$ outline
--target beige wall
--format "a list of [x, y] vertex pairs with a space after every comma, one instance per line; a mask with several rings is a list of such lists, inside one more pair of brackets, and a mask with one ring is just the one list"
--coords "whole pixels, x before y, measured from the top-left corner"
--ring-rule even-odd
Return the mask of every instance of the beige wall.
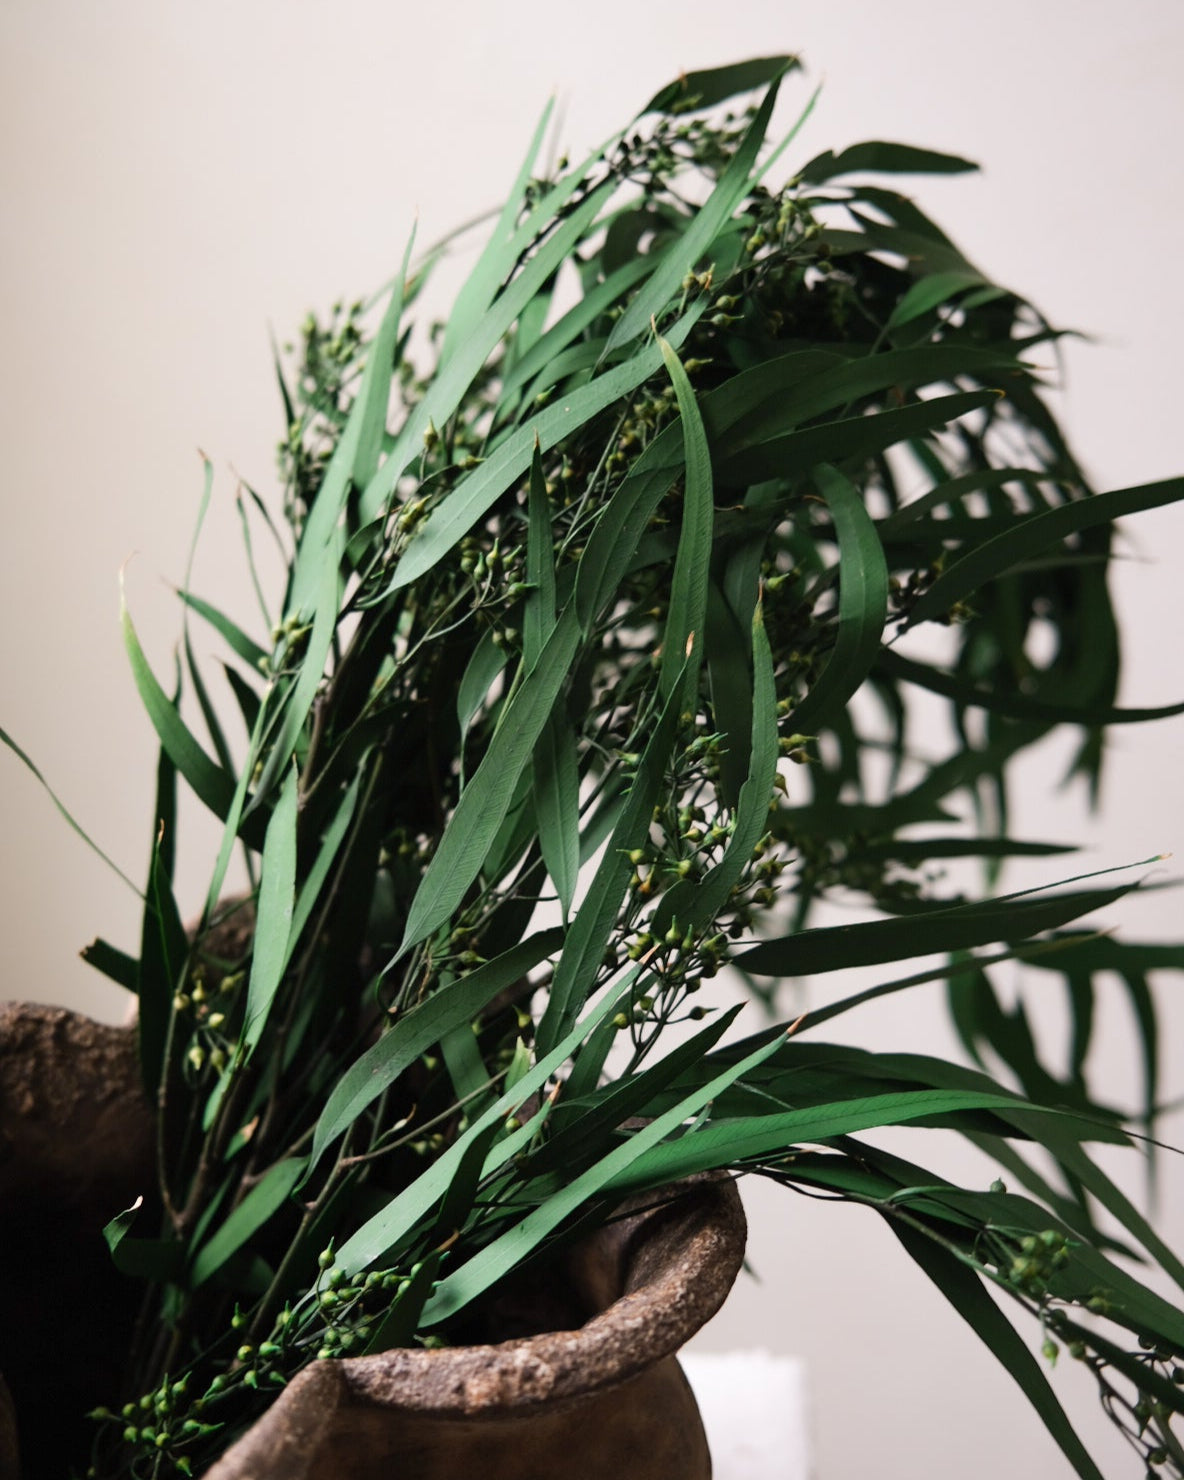
[[[132, 609], [157, 672], [166, 672], [179, 615], [165, 583], [180, 580], [200, 489], [199, 446], [216, 461], [215, 500], [194, 587], [247, 616], [233, 506], [236, 473], [267, 493], [280, 417], [269, 363], [268, 324], [282, 337], [308, 308], [375, 287], [394, 270], [417, 207], [424, 241], [499, 199], [549, 90], [559, 90], [573, 149], [593, 146], [680, 68], [799, 48], [827, 86], [793, 158], [874, 136], [931, 144], [982, 160], [985, 175], [923, 185], [927, 204], [988, 273], [1030, 295], [1055, 319], [1094, 331], [1096, 346], [1069, 345], [1065, 416], [1100, 485], [1118, 486], [1184, 471], [1177, 342], [1183, 321], [1179, 151], [1184, 10], [1174, 3], [1005, 0], [977, 7], [922, 0], [830, 4], [617, 0], [579, 7], [556, 0], [460, 0], [414, 9], [395, 0], [203, 0], [0, 0], [0, 294], [4, 532], [0, 548], [0, 722], [30, 751], [83, 823], [134, 878], [147, 859], [153, 743], [127, 673], [117, 625], [117, 574], [124, 559]], [[822, 1480], [959, 1474], [965, 1480], [1069, 1473], [1020, 1399], [869, 1216], [757, 1189], [754, 1259], [765, 1285], [745, 1284], [705, 1340], [802, 1352], [811, 1364]], [[75, 956], [95, 933], [134, 947], [137, 901], [69, 832], [15, 760], [0, 756], [5, 878], [0, 994], [57, 1000], [115, 1017], [123, 1005]], [[1098, 867], [1184, 846], [1183, 720], [1115, 736], [1104, 817], [1084, 829]], [[1173, 509], [1140, 520], [1119, 588], [1132, 637], [1123, 700], [1148, 704], [1184, 697], [1179, 591], [1184, 519]], [[941, 1046], [933, 997], [868, 1013], [859, 1027], [874, 1045]], [[1027, 783], [1025, 833], [1084, 835], [1051, 756]], [[1111, 914], [1147, 937], [1179, 934], [1179, 896], [1163, 892]], [[182, 903], [195, 907], [217, 838], [195, 817], [183, 838]], [[1104, 1073], [1118, 1095], [1129, 1094], [1134, 1053], [1121, 1016], [1106, 1005]], [[1183, 1175], [1169, 1164], [1161, 1223], [1180, 1240]], [[1178, 1095], [1184, 1014], [1172, 1009], [1164, 1057]], [[951, 1436], [971, 1425], [979, 1456], [949, 1461]], [[1133, 1474], [1099, 1421], [1098, 1456]], [[1058, 1368], [1057, 1390], [1092, 1397]], [[807, 90], [791, 84], [784, 117]]]

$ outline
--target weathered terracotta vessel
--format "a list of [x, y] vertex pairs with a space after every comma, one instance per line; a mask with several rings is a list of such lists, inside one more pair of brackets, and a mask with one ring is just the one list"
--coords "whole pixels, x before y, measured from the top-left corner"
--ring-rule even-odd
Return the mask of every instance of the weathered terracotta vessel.
[[[741, 1265], [746, 1227], [733, 1184], [704, 1179], [601, 1230], [573, 1250], [552, 1288], [535, 1281], [502, 1304], [507, 1341], [441, 1350], [395, 1350], [374, 1357], [316, 1362], [284, 1389], [268, 1412], [208, 1473], [214, 1480], [449, 1480], [470, 1475], [492, 1480], [707, 1480], [712, 1470], [698, 1411], [674, 1354], [722, 1304]], [[64, 1421], [100, 1402], [116, 1403], [117, 1353], [134, 1314], [134, 1288], [112, 1269], [98, 1229], [152, 1184], [152, 1122], [140, 1092], [132, 1031], [103, 1026], [57, 1008], [0, 1006], [0, 1310], [0, 1367], [13, 1393], [11, 1406], [0, 1382], [0, 1480], [61, 1477], [81, 1435]], [[19, 1420], [24, 1471], [17, 1469], [13, 1405]]]

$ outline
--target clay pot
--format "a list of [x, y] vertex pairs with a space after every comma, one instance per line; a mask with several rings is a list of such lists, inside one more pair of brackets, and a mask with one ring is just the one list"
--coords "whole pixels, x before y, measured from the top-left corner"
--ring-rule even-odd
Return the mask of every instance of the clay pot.
[[141, 1088], [134, 1034], [61, 1009], [39, 1005], [4, 1004], [0, 1006], [0, 1344], [0, 1369], [12, 1399], [0, 1390], [0, 1480], [16, 1480], [14, 1412], [18, 1415], [25, 1480], [62, 1479], [76, 1463], [84, 1470], [94, 1426], [84, 1415], [91, 1407], [118, 1399], [119, 1365], [116, 1354], [129, 1342], [138, 1299], [135, 1285], [115, 1269], [101, 1234], [102, 1226], [153, 1186], [153, 1123]]
[[[698, 1410], [674, 1354], [722, 1305], [742, 1262], [746, 1225], [731, 1181], [702, 1179], [592, 1234], [572, 1250], [550, 1282], [533, 1277], [488, 1316], [511, 1340], [438, 1350], [401, 1349], [366, 1358], [317, 1361], [292, 1381], [264, 1416], [209, 1470], [209, 1480], [440, 1480], [472, 1475], [488, 1480], [550, 1480], [559, 1474], [592, 1480], [707, 1480], [712, 1470]], [[64, 1434], [63, 1417], [119, 1397], [108, 1391], [134, 1304], [134, 1286], [113, 1271], [98, 1229], [152, 1183], [152, 1125], [139, 1089], [133, 1035], [56, 1009], [0, 1007], [0, 1223], [5, 1250], [14, 1230], [25, 1245], [16, 1270], [0, 1269], [0, 1361], [20, 1418], [25, 1480], [64, 1475], [75, 1436]], [[14, 1442], [0, 1383], [0, 1480], [17, 1480], [9, 1457]], [[7, 1314], [23, 1301], [25, 1314], [14, 1323]]]

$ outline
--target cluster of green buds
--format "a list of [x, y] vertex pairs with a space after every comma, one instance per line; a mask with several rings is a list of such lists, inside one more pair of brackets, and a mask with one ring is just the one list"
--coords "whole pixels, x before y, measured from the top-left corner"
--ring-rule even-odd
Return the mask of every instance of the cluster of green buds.
[[199, 962], [193, 968], [188, 980], [172, 999], [177, 1028], [189, 1035], [183, 1056], [187, 1075], [192, 1081], [209, 1070], [221, 1074], [233, 1052], [235, 1039], [233, 1020], [246, 976], [242, 971], [224, 974], [215, 987], [209, 986], [205, 966]]
[[[172, 1381], [165, 1378], [155, 1390], [123, 1405], [117, 1412], [105, 1407], [93, 1409], [88, 1415], [131, 1451], [150, 1461], [152, 1473], [159, 1473], [162, 1463], [167, 1467], [166, 1473], [193, 1475], [193, 1453], [203, 1440], [218, 1433], [223, 1425], [204, 1416], [206, 1401], [191, 1395], [188, 1376]], [[87, 1471], [88, 1477], [99, 1474], [95, 1465]]]
[[289, 615], [283, 622], [272, 627], [270, 635], [272, 643], [272, 652], [258, 659], [258, 669], [267, 678], [277, 677], [298, 667], [301, 655], [306, 645], [311, 625], [304, 622], [296, 615]]
[[337, 415], [352, 393], [365, 342], [362, 324], [364, 304], [359, 301], [348, 305], [335, 303], [325, 323], [309, 313], [301, 327], [300, 344], [285, 344], [284, 353], [298, 357], [296, 381], [290, 396], [292, 410], [286, 436], [277, 449], [278, 466], [285, 488], [285, 515], [297, 529], [321, 484], [338, 435]]
[[391, 1268], [351, 1277], [340, 1267], [331, 1245], [318, 1255], [316, 1283], [297, 1301], [280, 1310], [266, 1339], [255, 1342], [248, 1333], [253, 1318], [236, 1307], [216, 1374], [200, 1382], [196, 1369], [175, 1380], [164, 1379], [157, 1388], [115, 1411], [101, 1406], [89, 1415], [103, 1427], [97, 1444], [115, 1443], [130, 1451], [128, 1473], [192, 1475], [205, 1466], [204, 1443], [237, 1419], [250, 1395], [277, 1392], [311, 1358], [326, 1359], [364, 1353], [375, 1334], [418, 1285], [421, 1298], [430, 1293], [432, 1282], [423, 1280], [424, 1264], [417, 1262], [405, 1270]]
[[1009, 1282], [1017, 1291], [1041, 1302], [1048, 1294], [1054, 1275], [1069, 1264], [1071, 1246], [1069, 1238], [1058, 1229], [1048, 1229], [1036, 1234], [1028, 1234], [1021, 1237], [1015, 1247], [1006, 1275]]
[[[1184, 1388], [1184, 1350], [1164, 1346], [1148, 1338], [1140, 1338], [1137, 1350], [1124, 1352], [1126, 1371], [1120, 1374], [1108, 1356], [1102, 1355], [1090, 1339], [1092, 1333], [1073, 1323], [1065, 1311], [1056, 1308], [1044, 1316], [1046, 1328], [1064, 1342], [1069, 1356], [1089, 1367], [1098, 1385], [1102, 1404], [1144, 1462], [1146, 1480], [1184, 1476], [1184, 1444], [1172, 1425], [1184, 1411], [1184, 1393], [1172, 1393]], [[1091, 1295], [1086, 1307], [1102, 1316], [1116, 1312], [1113, 1292], [1099, 1288]], [[1045, 1343], [1045, 1356], [1055, 1344], [1049, 1336]]]

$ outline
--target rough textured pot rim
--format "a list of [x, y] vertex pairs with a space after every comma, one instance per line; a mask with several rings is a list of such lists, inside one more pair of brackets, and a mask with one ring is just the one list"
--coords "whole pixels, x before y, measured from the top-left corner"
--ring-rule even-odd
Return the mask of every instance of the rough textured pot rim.
[[494, 1344], [438, 1349], [399, 1349], [368, 1357], [318, 1360], [296, 1377], [267, 1411], [209, 1472], [207, 1480], [236, 1480], [264, 1462], [268, 1475], [290, 1455], [295, 1464], [326, 1431], [339, 1407], [360, 1407], [468, 1422], [505, 1420], [534, 1412], [559, 1410], [624, 1383], [673, 1356], [721, 1307], [742, 1265], [747, 1227], [738, 1193], [731, 1179], [705, 1177], [680, 1184], [668, 1201], [641, 1209], [591, 1235], [588, 1246], [599, 1254], [586, 1278], [588, 1295], [605, 1306], [581, 1327]]
[[[704, 1176], [637, 1200], [627, 1215], [592, 1233], [571, 1265], [585, 1308], [596, 1311], [582, 1326], [489, 1345], [436, 1349], [399, 1349], [370, 1357], [319, 1360], [299, 1374], [209, 1473], [211, 1480], [254, 1474], [255, 1461], [270, 1461], [271, 1474], [280, 1449], [295, 1458], [325, 1434], [339, 1407], [462, 1421], [510, 1419], [532, 1413], [558, 1411], [625, 1384], [670, 1358], [722, 1305], [741, 1267], [747, 1228], [736, 1187], [727, 1177]], [[40, 1172], [56, 1176], [41, 1155], [58, 1130], [92, 1117], [97, 1088], [131, 1106], [140, 1099], [132, 1027], [113, 1028], [64, 1009], [16, 1003], [0, 1005], [0, 1017], [9, 1035], [33, 1047], [33, 1059], [11, 1105]], [[146, 1146], [135, 1148], [128, 1165], [150, 1165]], [[62, 1053], [70, 1056], [70, 1071], [48, 1072]], [[94, 1196], [93, 1163], [83, 1170], [87, 1194]], [[0, 1439], [12, 1428], [0, 1411]], [[132, 1150], [124, 1136], [122, 1154]]]

